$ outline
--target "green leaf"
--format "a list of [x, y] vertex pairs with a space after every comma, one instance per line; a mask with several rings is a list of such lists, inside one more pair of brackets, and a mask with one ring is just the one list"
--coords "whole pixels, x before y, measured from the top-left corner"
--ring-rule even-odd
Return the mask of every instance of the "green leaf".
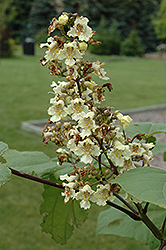
[[[154, 236], [148, 228], [140, 221], [135, 221], [130, 218], [125, 214], [113, 208], [109, 208], [108, 210], [102, 211], [99, 215], [97, 224], [96, 233], [97, 235], [102, 234], [108, 234], [117, 235], [122, 237], [126, 237], [133, 238], [145, 244], [149, 245], [150, 249], [154, 249], [158, 246], [159, 242]], [[166, 212], [166, 211], [156, 206], [155, 207], [155, 208], [148, 212], [148, 215], [157, 227], [160, 228], [163, 222]]]
[[164, 161], [166, 161], [166, 152], [164, 152]]
[[[41, 214], [45, 214], [43, 221], [41, 225], [42, 227], [42, 231], [46, 232], [51, 234], [53, 239], [58, 243], [63, 244], [61, 245], [65, 244], [72, 234], [75, 226], [77, 227], [81, 225], [85, 220], [87, 216], [87, 212], [85, 210], [81, 209], [79, 204], [78, 202], [74, 200], [70, 201], [66, 204], [64, 204], [64, 197], [62, 197], [61, 192], [64, 191], [47, 185], [45, 185], [45, 190], [43, 194], [44, 201], [41, 206], [40, 210]], [[51, 179], [51, 181], [55, 181], [55, 177], [54, 179]]]
[[129, 136], [134, 136], [140, 133], [145, 133], [145, 135], [149, 137], [155, 134], [160, 133], [166, 133], [166, 123], [155, 123], [155, 124], [148, 122], [142, 122], [138, 123], [131, 123], [128, 128], [125, 129], [126, 135]]
[[126, 192], [140, 200], [148, 202], [166, 208], [166, 171], [157, 168], [151, 167], [142, 167], [144, 168], [139, 168], [128, 171], [118, 176], [112, 183], [118, 183]]
[[8, 145], [5, 143], [1, 141], [0, 142], [0, 157], [7, 149], [8, 151]]
[[56, 168], [56, 163], [52, 161], [51, 160], [49, 157], [42, 152], [34, 151], [35, 152], [31, 152], [23, 151], [25, 152], [20, 152], [16, 150], [9, 150], [4, 153], [4, 158], [5, 158], [7, 162], [6, 165], [18, 171], [29, 174], [35, 174], [40, 177], [46, 179], [50, 178], [50, 175], [55, 172]]
[[55, 177], [58, 178], [59, 178], [60, 175], [69, 174], [73, 172], [74, 172], [73, 164], [65, 162], [66, 163], [62, 163], [64, 164], [58, 166], [57, 164], [56, 168]]
[[10, 180], [11, 172], [5, 165], [1, 164], [0, 165], [0, 187], [5, 184]]
[[153, 150], [152, 148], [152, 151], [154, 155], [160, 153], [162, 153], [166, 151], [166, 144], [163, 144], [158, 141], [156, 141], [156, 145], [155, 146]]

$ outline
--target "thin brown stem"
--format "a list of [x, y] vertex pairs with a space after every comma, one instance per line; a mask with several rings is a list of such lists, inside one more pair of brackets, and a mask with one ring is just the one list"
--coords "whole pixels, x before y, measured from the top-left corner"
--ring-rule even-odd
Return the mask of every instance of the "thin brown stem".
[[133, 213], [138, 215], [138, 212], [127, 202], [118, 194], [115, 192], [113, 192], [114, 196], [115, 196], [127, 206]]
[[31, 180], [44, 184], [45, 184], [56, 187], [61, 189], [65, 189], [64, 188], [61, 184], [49, 181], [38, 177], [23, 173], [19, 171], [13, 169], [9, 167], [10, 171], [11, 169], [12, 174], [17, 175], [17, 176], [25, 178]]
[[162, 250], [164, 247], [165, 245], [166, 247], [166, 240], [162, 240], [160, 245], [158, 249], [158, 250]]
[[113, 207], [126, 214], [131, 218], [134, 220], [139, 221], [141, 220], [139, 216], [138, 216], [134, 213], [133, 213], [130, 211], [126, 209], [125, 208], [118, 205], [112, 202], [108, 201], [107, 200], [107, 204]]

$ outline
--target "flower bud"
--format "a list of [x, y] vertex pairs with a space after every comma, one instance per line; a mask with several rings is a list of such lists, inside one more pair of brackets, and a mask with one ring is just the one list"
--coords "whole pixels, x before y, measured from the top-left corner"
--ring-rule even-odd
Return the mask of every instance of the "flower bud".
[[107, 175], [111, 172], [107, 169], [104, 171], [105, 175]]
[[79, 47], [81, 51], [82, 52], [86, 51], [87, 47], [88, 47], [87, 43], [83, 42], [81, 42], [80, 44], [79, 42]]
[[56, 129], [61, 129], [61, 122], [56, 122]]
[[69, 18], [68, 17], [66, 14], [61, 15], [58, 19], [59, 23], [59, 24], [64, 25], [66, 25], [68, 21]]
[[104, 112], [105, 115], [110, 115], [110, 112], [107, 108]]

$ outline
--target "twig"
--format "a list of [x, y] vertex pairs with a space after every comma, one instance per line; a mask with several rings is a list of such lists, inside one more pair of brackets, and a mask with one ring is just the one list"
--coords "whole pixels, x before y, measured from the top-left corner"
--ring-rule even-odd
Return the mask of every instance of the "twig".
[[158, 250], [162, 250], [164, 247], [165, 245], [166, 247], [166, 240], [162, 240], [160, 245], [158, 249]]
[[27, 174], [21, 172], [13, 169], [9, 167], [10, 171], [11, 169], [12, 174], [25, 178], [31, 180], [45, 184], [56, 187], [61, 189], [65, 189], [64, 188], [62, 185], [62, 184], [57, 183], [53, 182], [37, 177]]
[[166, 217], [165, 217], [161, 230], [162, 234], [163, 233], [166, 225]]
[[139, 221], [142, 219], [137, 215], [134, 213], [133, 213], [130, 211], [126, 209], [125, 208], [118, 205], [112, 202], [108, 201], [107, 200], [107, 204], [117, 209], [126, 214], [131, 218], [134, 220]]
[[115, 192], [113, 192], [114, 195], [128, 207], [134, 214], [138, 215], [138, 212], [127, 202], [118, 194]]

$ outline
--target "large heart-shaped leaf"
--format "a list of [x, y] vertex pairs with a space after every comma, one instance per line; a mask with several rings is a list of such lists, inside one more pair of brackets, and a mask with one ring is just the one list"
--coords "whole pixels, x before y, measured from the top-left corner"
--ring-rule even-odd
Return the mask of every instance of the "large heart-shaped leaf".
[[128, 128], [125, 129], [126, 135], [129, 136], [134, 136], [140, 133], [145, 133], [145, 135], [149, 137], [155, 135], [153, 134], [162, 133], [166, 133], [166, 123], [155, 123], [155, 124], [148, 122], [141, 122], [139, 123], [131, 123]]
[[5, 143], [1, 141], [0, 142], [0, 157], [7, 149], [8, 151], [8, 145]]
[[33, 152], [23, 151], [25, 152], [20, 152], [16, 150], [9, 150], [4, 153], [4, 158], [5, 158], [7, 162], [6, 165], [18, 171], [29, 174], [35, 174], [45, 179], [51, 178], [50, 177], [50, 175], [55, 172], [56, 168], [56, 162], [52, 161], [47, 155], [42, 152], [35, 151]]
[[5, 165], [1, 164], [0, 165], [0, 187], [5, 184], [10, 180], [11, 172]]
[[[71, 236], [73, 232], [74, 228], [80, 226], [85, 220], [87, 216], [87, 212], [85, 210], [81, 209], [79, 204], [78, 202], [74, 200], [70, 201], [66, 204], [64, 204], [64, 197], [62, 197], [61, 192], [64, 191], [50, 186], [45, 185], [45, 190], [43, 194], [44, 201], [41, 206], [40, 210], [41, 214], [45, 214], [43, 221], [41, 225], [42, 227], [42, 231], [46, 232], [51, 234], [53, 239], [58, 243], [62, 244], [62, 245], [66, 243], [67, 241]], [[56, 178], [52, 178], [51, 181], [53, 181], [57, 182]]]
[[142, 167], [144, 168], [139, 168], [128, 171], [118, 176], [112, 183], [118, 183], [126, 192], [135, 197], [143, 201], [146, 201], [160, 206], [166, 208], [166, 171], [157, 168], [151, 167]]
[[[140, 221], [135, 221], [130, 218], [125, 214], [112, 208], [106, 209], [108, 210], [102, 211], [99, 215], [97, 224], [96, 233], [97, 235], [102, 234], [108, 234], [117, 235], [122, 237], [126, 237], [133, 238], [145, 244], [149, 245], [150, 249], [154, 249], [159, 245], [159, 241], [155, 238], [151, 231]], [[148, 212], [149, 217], [150, 217], [154, 224], [159, 227], [160, 229], [163, 222], [164, 218], [166, 214], [166, 210], [164, 210], [156, 206], [155, 207], [155, 208]]]

